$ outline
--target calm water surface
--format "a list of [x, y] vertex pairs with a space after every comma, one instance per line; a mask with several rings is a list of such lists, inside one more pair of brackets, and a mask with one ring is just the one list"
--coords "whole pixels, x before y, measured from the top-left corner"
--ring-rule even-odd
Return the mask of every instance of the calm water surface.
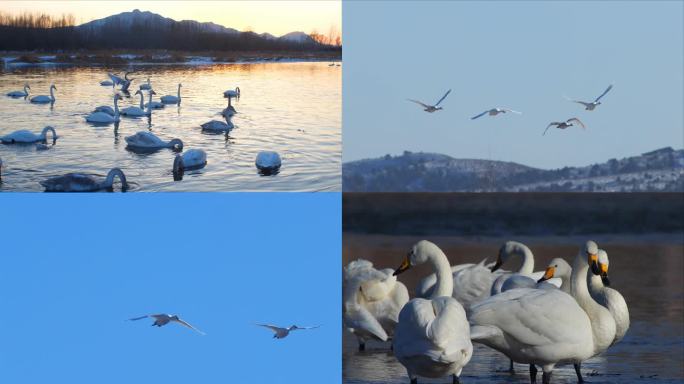
[[[684, 289], [682, 279], [684, 248], [682, 236], [641, 236], [637, 239], [623, 236], [597, 236], [593, 238], [609, 253], [611, 286], [620, 291], [629, 306], [631, 326], [624, 339], [599, 357], [592, 358], [582, 365], [585, 380], [590, 383], [681, 383], [684, 379], [684, 321], [683, 317]], [[365, 352], [358, 352], [356, 339], [345, 330], [343, 340], [343, 383], [409, 383], [406, 371], [389, 350], [387, 344], [369, 342]], [[421, 239], [417, 237], [344, 234], [343, 261], [345, 265], [353, 259], [364, 258], [373, 262], [377, 268], [397, 267], [412, 244]], [[529, 383], [528, 367], [516, 364], [516, 375], [508, 374], [508, 361], [503, 354], [474, 343], [474, 355], [461, 376], [461, 383]], [[436, 237], [430, 239], [443, 248], [452, 263], [477, 262], [487, 256], [493, 260], [500, 244], [509, 239]], [[577, 238], [531, 238], [517, 238], [529, 245], [535, 254], [536, 270], [541, 270], [552, 257], [562, 256], [571, 261], [583, 239]], [[412, 298], [415, 285], [429, 270], [422, 267], [403, 273], [400, 278], [407, 286]], [[577, 383], [576, 377], [570, 365], [555, 368], [552, 383]], [[450, 377], [439, 380], [418, 379], [424, 383], [451, 383]]]
[[[0, 136], [23, 128], [39, 133], [46, 124], [53, 126], [60, 137], [55, 146], [45, 151], [36, 151], [34, 146], [0, 145], [0, 156], [4, 164], [0, 191], [42, 191], [39, 181], [73, 171], [105, 175], [112, 166], [122, 168], [135, 191], [341, 191], [341, 67], [331, 67], [322, 62], [295, 63], [223, 64], [206, 66], [144, 65], [124, 68], [80, 67], [26, 68], [0, 70]], [[85, 122], [85, 117], [97, 105], [112, 105], [114, 90], [99, 84], [108, 71], [120, 73], [127, 69], [134, 71], [130, 97], [120, 101], [119, 107], [139, 106], [139, 96], [133, 94], [149, 75], [158, 97], [176, 93], [178, 82], [183, 84], [181, 106], [169, 105], [164, 109], [153, 111], [152, 119], [123, 117], [117, 128], [113, 125], [96, 127]], [[187, 172], [183, 180], [174, 182], [172, 175], [174, 153], [169, 149], [142, 155], [127, 151], [124, 137], [146, 129], [163, 139], [181, 138], [185, 150], [193, 148], [205, 149], [209, 162], [204, 169]], [[202, 133], [199, 125], [213, 119], [222, 119], [219, 113], [227, 104], [222, 91], [241, 87], [241, 100], [232, 102], [239, 113], [232, 118], [236, 128], [227, 136]], [[54, 82], [57, 88], [55, 105], [34, 105], [25, 100], [6, 97], [7, 92], [20, 89], [28, 80], [33, 95], [48, 94], [49, 83]], [[272, 176], [259, 176], [254, 163], [257, 153], [263, 150], [279, 151], [283, 164], [279, 174]]]

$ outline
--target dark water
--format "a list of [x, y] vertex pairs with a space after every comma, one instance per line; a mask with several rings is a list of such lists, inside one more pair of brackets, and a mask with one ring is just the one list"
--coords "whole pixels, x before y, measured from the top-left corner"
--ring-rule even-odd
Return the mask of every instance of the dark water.
[[[329, 67], [327, 62], [223, 64], [197, 66], [151, 65], [112, 68], [100, 67], [37, 67], [0, 70], [0, 136], [21, 129], [40, 132], [45, 125], [52, 125], [61, 137], [55, 146], [46, 151], [36, 151], [34, 146], [0, 145], [0, 156], [4, 163], [0, 191], [41, 191], [40, 180], [70, 172], [105, 174], [112, 167], [122, 168], [134, 190], [145, 191], [339, 191], [341, 187], [340, 169], [341, 147], [341, 67]], [[113, 105], [113, 89], [99, 85], [109, 71], [120, 72], [134, 70], [130, 96], [119, 103], [120, 108], [140, 105], [135, 90], [150, 77], [157, 96], [176, 95], [178, 82], [183, 84], [181, 106], [169, 105], [164, 109], [153, 111], [151, 119], [123, 117], [117, 129], [112, 125], [96, 127], [85, 122], [85, 116], [98, 105]], [[182, 181], [174, 182], [172, 172], [174, 153], [168, 149], [149, 154], [137, 154], [126, 150], [124, 137], [148, 130], [165, 140], [180, 137], [186, 150], [194, 148], [206, 150], [208, 164], [204, 169], [188, 172]], [[238, 113], [232, 120], [236, 126], [228, 136], [204, 134], [199, 125], [213, 119], [223, 119], [218, 113], [228, 105], [222, 91], [240, 86], [243, 97], [233, 103]], [[25, 100], [6, 97], [6, 92], [21, 89], [25, 81], [30, 83], [32, 95], [48, 94], [49, 84], [54, 82], [57, 88], [55, 105], [34, 105]], [[264, 150], [278, 151], [284, 164], [277, 176], [259, 176], [254, 163], [257, 153]]]
[[[624, 339], [599, 356], [591, 359], [583, 364], [583, 373], [588, 383], [681, 383], [684, 379], [684, 290], [682, 276], [684, 269], [684, 235], [603, 235], [576, 237], [569, 236], [500, 238], [496, 237], [445, 237], [370, 235], [345, 233], [343, 243], [343, 265], [356, 258], [369, 259], [377, 268], [397, 267], [412, 244], [421, 239], [431, 240], [443, 249], [452, 263], [478, 262], [484, 258], [495, 259], [498, 248], [505, 240], [519, 240], [530, 246], [535, 255], [535, 270], [542, 270], [549, 260], [559, 256], [571, 261], [584, 240], [593, 239], [609, 253], [611, 286], [621, 292], [628, 304], [631, 320], [630, 328]], [[405, 369], [382, 343], [368, 344], [365, 352], [358, 352], [356, 339], [345, 331], [343, 338], [343, 383], [409, 383]], [[474, 356], [461, 375], [461, 383], [529, 383], [528, 367], [516, 364], [516, 375], [508, 374], [508, 360], [502, 355], [486, 347], [475, 344]], [[406, 284], [412, 297], [415, 284], [429, 272], [424, 266], [400, 275], [400, 280]], [[555, 368], [552, 383], [576, 383], [576, 377], [571, 366], [563, 366]], [[450, 377], [439, 380], [418, 379], [420, 383], [451, 383]]]

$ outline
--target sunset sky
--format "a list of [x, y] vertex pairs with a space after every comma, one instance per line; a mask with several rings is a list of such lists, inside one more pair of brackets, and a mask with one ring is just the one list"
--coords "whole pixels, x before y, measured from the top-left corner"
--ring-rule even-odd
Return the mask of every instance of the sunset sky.
[[302, 31], [308, 33], [315, 29], [319, 32], [327, 34], [331, 27], [341, 32], [341, 1], [260, 1], [256, 2], [242, 1], [77, 1], [12, 1], [0, 0], [0, 11], [13, 14], [27, 12], [40, 12], [52, 15], [73, 14], [78, 24], [119, 13], [136, 9], [153, 12], [177, 20], [194, 20], [215, 23], [240, 30], [250, 29], [258, 33], [268, 32], [277, 36], [294, 31]]

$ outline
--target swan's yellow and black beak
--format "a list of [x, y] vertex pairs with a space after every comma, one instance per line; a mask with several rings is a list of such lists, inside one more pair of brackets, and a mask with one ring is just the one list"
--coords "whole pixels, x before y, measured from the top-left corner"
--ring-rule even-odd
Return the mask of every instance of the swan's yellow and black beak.
[[396, 276], [402, 273], [410, 268], [410, 262], [409, 258], [410, 254], [408, 255], [407, 255], [399, 267], [394, 271], [393, 276]]
[[550, 266], [546, 268], [545, 274], [536, 282], [539, 283], [548, 280], [554, 277], [555, 272], [555, 268], [554, 266]]
[[591, 270], [594, 275], [600, 275], [600, 271], [598, 261], [598, 256], [595, 254], [589, 254], [588, 257]]
[[495, 265], [490, 268], [491, 272], [493, 272], [497, 270], [501, 267], [502, 263], [502, 261], [500, 255], [499, 255], [495, 264]]
[[605, 287], [606, 286], [610, 286], [610, 281], [608, 277], [608, 265], [600, 263], [599, 265], [600, 269], [600, 273], [601, 279]]

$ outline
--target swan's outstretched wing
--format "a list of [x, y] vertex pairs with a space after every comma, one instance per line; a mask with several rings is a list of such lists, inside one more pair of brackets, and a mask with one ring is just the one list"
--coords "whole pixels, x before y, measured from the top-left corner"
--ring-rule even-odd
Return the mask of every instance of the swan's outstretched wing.
[[576, 122], [584, 129], [586, 129], [586, 126], [577, 118], [571, 118], [566, 121], [567, 123]]
[[560, 122], [551, 122], [546, 128], [544, 132], [543, 133], [544, 136], [545, 134], [549, 128], [553, 126], [557, 126], [561, 124]]
[[517, 114], [522, 114], [522, 112], [516, 111], [511, 109], [503, 108], [504, 111]]
[[438, 106], [448, 95], [451, 91], [451, 89], [449, 89], [444, 95], [444, 97], [443, 95], [435, 105], [436, 106]]
[[473, 120], [483, 116], [489, 112], [489, 110], [487, 110], [471, 118], [471, 120]]
[[613, 85], [612, 84], [607, 87], [607, 88], [600, 96], [596, 98], [594, 102], [597, 102], [612, 89]]
[[146, 315], [142, 316], [128, 319], [130, 321], [134, 321], [144, 319], [150, 317], [150, 315]]
[[320, 327], [320, 325], [316, 325], [318, 326], [303, 327], [297, 326], [296, 330], [302, 330], [315, 329]]
[[411, 99], [407, 99], [407, 100], [415, 103], [420, 105], [425, 108], [428, 108], [431, 107], [417, 100]]
[[203, 335], [207, 335], [205, 333], [194, 327], [190, 324], [183, 320], [179, 318], [177, 319], [172, 319], [172, 321], [174, 321], [182, 325], [199, 333]]
[[272, 330], [273, 332], [277, 334], [279, 331], [283, 331], [285, 329], [274, 325], [264, 324], [256, 324], [256, 325], [268, 328]]

